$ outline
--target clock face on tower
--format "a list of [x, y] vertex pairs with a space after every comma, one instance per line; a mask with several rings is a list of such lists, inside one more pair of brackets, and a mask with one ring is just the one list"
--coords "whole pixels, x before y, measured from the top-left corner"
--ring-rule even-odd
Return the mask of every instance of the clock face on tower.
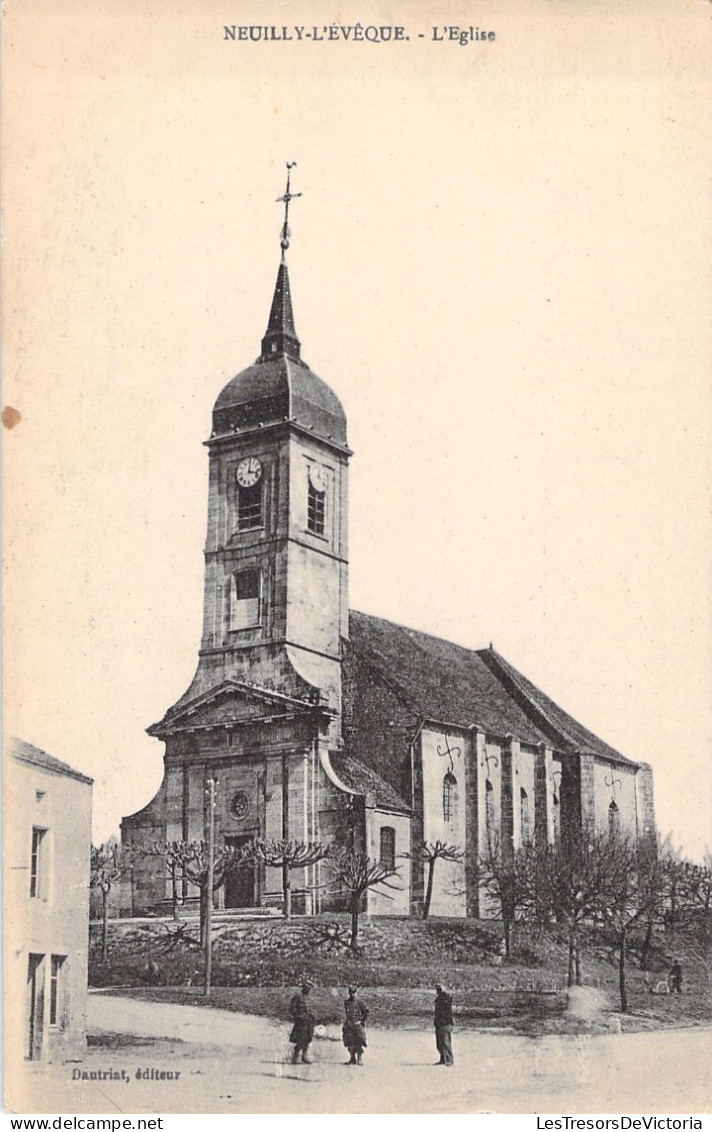
[[244, 487], [252, 487], [258, 482], [262, 474], [262, 466], [260, 460], [255, 457], [247, 457], [238, 464], [236, 475], [239, 486]]
[[310, 466], [309, 471], [309, 479], [314, 490], [320, 493], [324, 493], [327, 486], [327, 478], [325, 470], [320, 466], [315, 464]]

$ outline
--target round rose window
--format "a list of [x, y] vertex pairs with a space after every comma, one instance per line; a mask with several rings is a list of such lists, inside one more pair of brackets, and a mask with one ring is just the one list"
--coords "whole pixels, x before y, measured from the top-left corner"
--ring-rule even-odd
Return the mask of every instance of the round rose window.
[[248, 796], [245, 792], [239, 791], [233, 796], [231, 803], [231, 811], [234, 817], [238, 819], [242, 819], [246, 817], [250, 808], [250, 804]]

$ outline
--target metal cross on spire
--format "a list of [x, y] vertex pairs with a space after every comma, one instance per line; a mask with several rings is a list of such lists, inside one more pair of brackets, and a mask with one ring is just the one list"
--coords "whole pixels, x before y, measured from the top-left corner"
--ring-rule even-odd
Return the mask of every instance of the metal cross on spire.
[[296, 162], [286, 163], [287, 173], [287, 180], [286, 189], [284, 195], [277, 199], [277, 203], [284, 203], [285, 207], [285, 216], [281, 234], [282, 261], [284, 261], [285, 253], [289, 246], [290, 229], [288, 225], [289, 205], [292, 200], [301, 196], [301, 193], [291, 193], [290, 186], [291, 169], [296, 166]]

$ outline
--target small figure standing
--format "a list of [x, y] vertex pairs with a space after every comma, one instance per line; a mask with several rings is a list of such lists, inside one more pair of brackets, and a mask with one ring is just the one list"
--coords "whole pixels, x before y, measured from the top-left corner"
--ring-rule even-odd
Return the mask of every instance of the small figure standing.
[[342, 1030], [343, 1044], [348, 1049], [350, 1056], [349, 1064], [363, 1065], [362, 1060], [363, 1049], [367, 1047], [365, 1025], [369, 1012], [365, 1005], [357, 996], [357, 988], [350, 986], [348, 990], [348, 998], [344, 1000], [345, 1018]]
[[292, 1058], [292, 1063], [297, 1063], [300, 1059], [304, 1063], [309, 1064], [310, 1060], [307, 1056], [308, 1049], [313, 1037], [315, 1023], [315, 1019], [309, 1007], [308, 997], [312, 984], [305, 980], [298, 992], [294, 994], [290, 1002], [289, 1011], [293, 1024], [289, 1039], [294, 1046]]
[[683, 977], [681, 964], [679, 959], [675, 959], [669, 973], [668, 978], [670, 993], [682, 994], [682, 981]]
[[446, 993], [441, 985], [437, 985], [435, 989], [436, 993], [434, 1009], [434, 1023], [436, 1044], [440, 1059], [438, 1064], [450, 1066], [454, 1065], [454, 1059], [452, 1047], [452, 1032], [453, 1026], [452, 1003], [452, 997]]

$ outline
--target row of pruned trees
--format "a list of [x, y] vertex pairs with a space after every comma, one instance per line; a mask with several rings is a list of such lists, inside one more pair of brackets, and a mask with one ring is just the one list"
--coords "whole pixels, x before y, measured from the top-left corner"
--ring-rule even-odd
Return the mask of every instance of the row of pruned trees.
[[[280, 870], [282, 879], [283, 911], [285, 918], [290, 918], [292, 909], [292, 873], [324, 861], [327, 866], [330, 887], [346, 895], [351, 918], [350, 946], [356, 951], [358, 944], [359, 917], [365, 892], [377, 886], [385, 889], [398, 887], [391, 881], [399, 875], [397, 866], [327, 844], [280, 840], [256, 839], [243, 846], [218, 845], [214, 848], [212, 866], [212, 893], [220, 890], [231, 870], [259, 865]], [[201, 944], [205, 947], [210, 878], [208, 842], [204, 840], [158, 842], [136, 855], [114, 842], [92, 849], [91, 886], [100, 890], [102, 914], [102, 961], [106, 962], [108, 955], [107, 933], [109, 898], [113, 886], [134, 866], [137, 857], [152, 856], [163, 859], [171, 882], [173, 917], [179, 919], [183, 879], [196, 888], [199, 894]]]
[[629, 1009], [626, 982], [626, 959], [632, 935], [641, 935], [643, 962], [651, 949], [654, 926], [661, 925], [670, 933], [697, 920], [709, 929], [712, 904], [712, 860], [709, 856], [701, 866], [686, 862], [667, 844], [653, 837], [635, 840], [584, 830], [549, 845], [531, 843], [513, 852], [493, 844], [479, 864], [480, 882], [498, 907], [502, 918], [506, 956], [510, 954], [513, 929], [519, 920], [545, 927], [565, 930], [568, 946], [568, 986], [580, 984], [582, 941], [586, 925], [604, 926], [613, 937], [618, 954], [619, 988], [622, 1011]]
[[[614, 936], [618, 950], [621, 1008], [627, 1010], [626, 953], [633, 932], [642, 935], [643, 960], [651, 949], [654, 925], [662, 924], [670, 935], [697, 920], [712, 928], [712, 857], [699, 866], [683, 860], [670, 846], [652, 838], [634, 842], [585, 830], [551, 844], [532, 842], [515, 851], [493, 840], [477, 862], [477, 883], [497, 907], [503, 926], [505, 956], [510, 957], [513, 932], [518, 920], [565, 931], [568, 943], [568, 984], [580, 984], [582, 941], [586, 924], [604, 925]], [[371, 888], [396, 889], [399, 866], [322, 843], [255, 839], [243, 847], [215, 846], [212, 874], [213, 893], [219, 889], [232, 869], [260, 865], [281, 870], [284, 916], [291, 917], [291, 872], [325, 861], [328, 886], [346, 895], [351, 918], [350, 947], [358, 949], [359, 917], [365, 893]], [[207, 841], [157, 842], [149, 852], [164, 861], [171, 881], [173, 912], [178, 919], [183, 880], [199, 891], [201, 943], [205, 946], [209, 877]], [[110, 889], [134, 863], [131, 854], [113, 842], [92, 851], [92, 886], [100, 889], [102, 904], [102, 959], [107, 959], [107, 917]], [[425, 842], [407, 856], [422, 863], [425, 872], [424, 919], [430, 912], [438, 861], [461, 865], [465, 855], [461, 848], [441, 841]]]

